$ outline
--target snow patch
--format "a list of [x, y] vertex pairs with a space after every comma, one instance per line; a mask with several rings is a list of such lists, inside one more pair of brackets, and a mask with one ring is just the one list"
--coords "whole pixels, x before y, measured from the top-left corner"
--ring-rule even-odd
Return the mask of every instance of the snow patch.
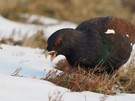
[[37, 31], [43, 30], [43, 27], [41, 26], [30, 24], [26, 24], [15, 22], [12, 21], [5, 18], [1, 16], [0, 17], [0, 39], [5, 38], [14, 38], [12, 39], [19, 41], [17, 40], [21, 40], [25, 37], [31, 37], [32, 35], [37, 33]]
[[1, 45], [2, 49], [0, 49], [0, 73], [5, 74], [11, 75], [14, 71], [20, 68], [21, 69], [19, 73], [20, 76], [29, 77], [37, 76], [36, 77], [36, 78], [40, 78], [45, 77], [48, 72], [53, 69], [54, 71], [55, 69], [53, 68], [58, 61], [64, 58], [65, 57], [60, 56], [53, 60], [55, 61], [51, 62], [49, 57], [47, 58], [46, 59], [43, 53], [42, 55], [43, 50], [39, 49], [25, 48], [26, 47], [15, 46], [5, 45], [3, 44]]
[[59, 21], [55, 19], [43, 16], [36, 15], [32, 14], [33, 15], [27, 14], [20, 14], [20, 17], [26, 19], [28, 23], [33, 23], [34, 21], [38, 21], [40, 23], [44, 25], [48, 25], [57, 24], [59, 23]]
[[[20, 23], [13, 21], [7, 19], [2, 16], [0, 16], [0, 41], [3, 38], [14, 38], [12, 39], [16, 41], [21, 40], [23, 40], [23, 38], [28, 38], [35, 34], [39, 31], [43, 31], [44, 33], [45, 38], [47, 38], [56, 31], [63, 28], [76, 28], [77, 25], [73, 23], [66, 21], [61, 21], [54, 19], [46, 17], [35, 15], [24, 14], [22, 15], [21, 16], [27, 19], [27, 24]], [[37, 20], [41, 23], [44, 25], [39, 25], [29, 24], [31, 23], [36, 20]]]
[[71, 28], [75, 29], [77, 25], [69, 22], [62, 22], [56, 25], [47, 26], [47, 27], [48, 28], [44, 29], [44, 33], [48, 33], [44, 35], [46, 36], [44, 37], [49, 38], [49, 36], [50, 36], [56, 31], [60, 29], [67, 28]]

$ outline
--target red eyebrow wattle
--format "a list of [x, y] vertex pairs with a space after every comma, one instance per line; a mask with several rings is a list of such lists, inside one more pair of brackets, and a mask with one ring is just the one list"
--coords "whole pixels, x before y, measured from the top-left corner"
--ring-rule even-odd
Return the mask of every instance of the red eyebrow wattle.
[[55, 46], [56, 46], [61, 42], [62, 38], [61, 37], [59, 38], [55, 41]]

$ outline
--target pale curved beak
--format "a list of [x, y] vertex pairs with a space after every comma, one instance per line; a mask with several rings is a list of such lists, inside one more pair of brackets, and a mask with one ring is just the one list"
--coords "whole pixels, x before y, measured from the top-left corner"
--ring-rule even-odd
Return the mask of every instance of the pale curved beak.
[[46, 59], [50, 54], [51, 58], [51, 62], [52, 61], [55, 59], [57, 52], [55, 51], [49, 51], [45, 50], [44, 52], [45, 56]]

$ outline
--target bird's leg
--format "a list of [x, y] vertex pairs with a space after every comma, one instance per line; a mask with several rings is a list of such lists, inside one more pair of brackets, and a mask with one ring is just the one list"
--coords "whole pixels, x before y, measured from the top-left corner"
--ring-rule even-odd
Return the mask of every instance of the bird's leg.
[[78, 66], [80, 63], [80, 61], [79, 61], [75, 62], [75, 64], [73, 66], [73, 68], [78, 67]]

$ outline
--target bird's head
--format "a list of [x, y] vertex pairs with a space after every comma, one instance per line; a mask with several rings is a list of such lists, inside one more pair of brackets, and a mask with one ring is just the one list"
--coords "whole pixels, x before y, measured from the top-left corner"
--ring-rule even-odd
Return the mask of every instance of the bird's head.
[[64, 29], [61, 29], [55, 32], [48, 38], [47, 43], [48, 45], [46, 49], [51, 56], [51, 60], [52, 60], [58, 55], [62, 55], [66, 56], [70, 55], [70, 48], [71, 50], [74, 43], [73, 37], [75, 37], [75, 35], [77, 32], [76, 30], [68, 28]]

